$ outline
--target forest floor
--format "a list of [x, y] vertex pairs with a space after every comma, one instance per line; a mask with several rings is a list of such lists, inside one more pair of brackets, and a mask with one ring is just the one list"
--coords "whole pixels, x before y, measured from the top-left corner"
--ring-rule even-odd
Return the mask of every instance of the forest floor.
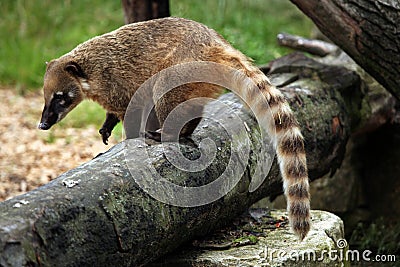
[[43, 97], [41, 92], [37, 91], [22, 96], [17, 94], [15, 89], [0, 88], [0, 178], [0, 201], [19, 195], [47, 183], [61, 174], [90, 160], [97, 155], [109, 149], [117, 142], [111, 138], [108, 147], [103, 144], [96, 128], [92, 125], [82, 128], [65, 128], [55, 125], [50, 131], [42, 131], [37, 129], [43, 107]]

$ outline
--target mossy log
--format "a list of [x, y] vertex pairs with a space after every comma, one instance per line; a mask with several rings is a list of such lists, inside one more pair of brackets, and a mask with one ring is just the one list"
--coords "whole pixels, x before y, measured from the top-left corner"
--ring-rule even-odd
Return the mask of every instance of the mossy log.
[[[224, 134], [218, 123], [209, 120], [203, 120], [191, 138], [196, 143], [205, 138], [211, 138], [217, 147], [215, 160], [204, 170], [193, 173], [178, 170], [165, 158], [164, 151], [171, 149], [172, 144], [155, 144], [148, 146], [139, 140], [125, 140], [91, 161], [65, 173], [44, 186], [20, 196], [0, 203], [0, 266], [138, 266], [143, 265], [173, 250], [184, 242], [205, 234], [227, 223], [245, 211], [252, 203], [267, 196], [276, 196], [282, 192], [281, 178], [275, 161], [267, 178], [254, 193], [248, 190], [251, 179], [251, 173], [258, 159], [256, 155], [261, 141], [257, 124], [236, 97], [227, 93], [221, 99], [229, 104], [242, 121], [246, 122], [251, 142], [251, 152], [248, 161], [243, 161], [240, 152], [235, 154], [228, 139], [222, 138]], [[315, 179], [336, 169], [340, 164], [345, 146], [353, 127], [359, 123], [363, 114], [359, 110], [364, 96], [360, 89], [360, 78], [355, 72], [341, 66], [333, 66], [317, 62], [300, 54], [294, 54], [272, 62], [267, 69], [272, 80], [286, 95], [300, 123], [306, 142], [310, 178]], [[145, 164], [153, 166], [164, 178], [177, 184], [195, 187], [215, 180], [223, 171], [230, 157], [236, 157], [245, 170], [240, 180], [229, 193], [212, 203], [196, 207], [178, 207], [162, 203], [148, 195], [136, 182], [135, 177]], [[197, 159], [202, 151], [191, 142], [181, 144], [180, 150], [189, 159]], [[212, 103], [206, 109], [216, 117], [227, 112]], [[127, 145], [136, 152], [137, 157], [126, 157]], [[240, 127], [238, 121], [230, 119], [227, 123], [234, 127]], [[143, 175], [152, 176], [151, 172]]]

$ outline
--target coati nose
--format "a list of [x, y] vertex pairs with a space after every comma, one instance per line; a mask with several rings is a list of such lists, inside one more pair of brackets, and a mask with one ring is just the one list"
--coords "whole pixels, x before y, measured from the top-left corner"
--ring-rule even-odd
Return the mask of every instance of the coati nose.
[[48, 130], [50, 127], [51, 126], [47, 123], [44, 123], [42, 122], [38, 124], [38, 129], [44, 130]]

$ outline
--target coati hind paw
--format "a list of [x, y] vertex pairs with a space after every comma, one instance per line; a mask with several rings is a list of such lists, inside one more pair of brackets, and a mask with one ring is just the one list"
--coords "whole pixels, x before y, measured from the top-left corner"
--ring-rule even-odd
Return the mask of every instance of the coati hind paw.
[[197, 147], [196, 143], [192, 140], [190, 136], [179, 136], [179, 140], [176, 140], [176, 136], [172, 135], [164, 134], [166, 133], [161, 133], [161, 131], [147, 131], [144, 133], [144, 137], [147, 139], [153, 140], [157, 142], [174, 142], [179, 141], [179, 143], [182, 142], [188, 145], [190, 145], [194, 147]]
[[100, 135], [102, 136], [102, 140], [105, 145], [108, 145], [108, 138], [109, 138], [111, 134], [111, 130], [110, 132], [107, 128], [101, 128], [99, 131]]
[[144, 135], [145, 137], [145, 138], [153, 140], [157, 142], [172, 142], [177, 141], [175, 136], [171, 134], [162, 133], [162, 130], [152, 131], [147, 130]]
[[149, 139], [159, 142], [161, 142], [161, 132], [153, 131], [147, 131], [144, 133], [144, 137], [147, 139]]

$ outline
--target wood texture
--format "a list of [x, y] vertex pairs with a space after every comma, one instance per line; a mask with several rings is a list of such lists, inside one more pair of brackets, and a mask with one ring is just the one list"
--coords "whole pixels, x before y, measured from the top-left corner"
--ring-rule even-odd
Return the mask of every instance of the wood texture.
[[356, 0], [290, 0], [296, 5], [309, 17], [310, 17], [321, 31], [324, 34], [348, 54], [362, 67], [369, 73], [398, 99], [400, 98], [400, 2], [396, 0], [366, 0], [362, 1]]

